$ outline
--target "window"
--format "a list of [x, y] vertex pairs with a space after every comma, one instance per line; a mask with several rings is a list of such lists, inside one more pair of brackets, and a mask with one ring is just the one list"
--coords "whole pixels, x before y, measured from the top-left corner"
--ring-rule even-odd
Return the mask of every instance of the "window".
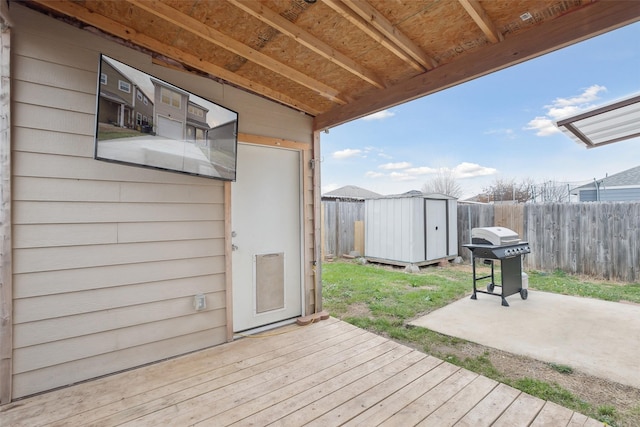
[[143, 96], [141, 92], [138, 90], [136, 94], [138, 100], [142, 101], [143, 100]]
[[119, 90], [124, 91], [122, 92], [130, 93], [131, 91], [131, 87], [130, 83], [120, 80], [119, 81]]
[[178, 109], [182, 108], [181, 107], [181, 95], [178, 93], [170, 90], [166, 88], [161, 88], [161, 102], [165, 104], [170, 105]]
[[143, 99], [143, 101], [144, 105], [148, 105], [148, 101], [146, 97]]
[[146, 124], [144, 125], [148, 124], [148, 118], [147, 116], [143, 116], [143, 124]]
[[141, 125], [143, 124], [142, 119], [142, 114], [138, 112], [137, 114], [136, 112], [136, 123], [137, 125]]
[[102, 73], [101, 72], [100, 79], [100, 83], [104, 85], [107, 85], [108, 80], [107, 75], [108, 74]]
[[190, 105], [188, 108], [188, 112], [193, 115], [200, 117], [203, 117], [203, 110]]

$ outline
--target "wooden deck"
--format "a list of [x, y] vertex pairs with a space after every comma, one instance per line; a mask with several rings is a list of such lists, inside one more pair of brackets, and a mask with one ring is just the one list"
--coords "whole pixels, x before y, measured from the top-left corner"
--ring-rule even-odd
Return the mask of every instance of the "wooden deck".
[[156, 426], [164, 425], [255, 426], [271, 425], [284, 426], [375, 426], [449, 425], [468, 426], [597, 426], [602, 424], [558, 405], [535, 398], [512, 388], [332, 318], [306, 326], [290, 325], [265, 334], [259, 338], [247, 338], [181, 357], [14, 402], [0, 409], [0, 425], [5, 426], [111, 426], [115, 425]]

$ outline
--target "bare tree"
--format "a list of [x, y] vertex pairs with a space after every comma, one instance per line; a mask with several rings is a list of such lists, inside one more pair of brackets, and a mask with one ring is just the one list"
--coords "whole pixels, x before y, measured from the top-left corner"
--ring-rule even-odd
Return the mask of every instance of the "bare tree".
[[514, 180], [496, 179], [492, 185], [483, 189], [488, 202], [499, 202], [512, 201], [516, 203], [524, 203], [533, 199], [532, 189], [534, 188], [531, 180], [522, 180], [519, 184]]
[[551, 180], [542, 183], [533, 185], [532, 188], [532, 196], [535, 202], [541, 203], [550, 202], [566, 202], [570, 201], [570, 189], [568, 185]]
[[439, 169], [436, 175], [422, 186], [422, 192], [427, 194], [432, 193], [438, 193], [447, 195], [459, 199], [463, 192], [461, 187], [456, 180], [451, 170], [445, 169]]

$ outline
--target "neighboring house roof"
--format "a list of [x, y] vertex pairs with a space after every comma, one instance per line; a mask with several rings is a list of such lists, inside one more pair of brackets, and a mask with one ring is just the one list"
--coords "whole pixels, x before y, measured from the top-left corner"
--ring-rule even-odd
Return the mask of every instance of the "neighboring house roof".
[[322, 195], [322, 198], [335, 199], [344, 199], [363, 200], [369, 198], [378, 198], [382, 196], [379, 194], [363, 188], [351, 185], [347, 185]]
[[[640, 186], [640, 165], [635, 167], [601, 179], [596, 180], [598, 183], [607, 187]], [[595, 188], [595, 182], [592, 182], [576, 188], [572, 191], [572, 194], [578, 194], [579, 191], [593, 189]]]

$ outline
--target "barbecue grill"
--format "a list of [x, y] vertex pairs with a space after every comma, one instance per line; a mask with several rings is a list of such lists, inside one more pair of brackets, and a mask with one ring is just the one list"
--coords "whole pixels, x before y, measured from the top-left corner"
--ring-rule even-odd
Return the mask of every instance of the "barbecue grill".
[[[484, 293], [501, 297], [503, 307], [509, 305], [505, 298], [519, 292], [522, 299], [527, 300], [528, 290], [522, 287], [522, 256], [531, 252], [528, 242], [521, 241], [517, 233], [512, 230], [502, 227], [483, 227], [471, 229], [472, 243], [463, 245], [469, 249], [472, 255], [473, 285], [473, 294], [470, 299], [477, 299], [477, 293]], [[479, 277], [476, 274], [475, 258], [484, 259], [484, 263], [491, 266], [491, 274]], [[494, 270], [494, 260], [499, 260], [501, 264], [501, 283], [496, 285]], [[490, 279], [485, 291], [478, 289], [478, 282], [486, 279]], [[501, 293], [494, 292], [496, 287], [500, 287]]]

